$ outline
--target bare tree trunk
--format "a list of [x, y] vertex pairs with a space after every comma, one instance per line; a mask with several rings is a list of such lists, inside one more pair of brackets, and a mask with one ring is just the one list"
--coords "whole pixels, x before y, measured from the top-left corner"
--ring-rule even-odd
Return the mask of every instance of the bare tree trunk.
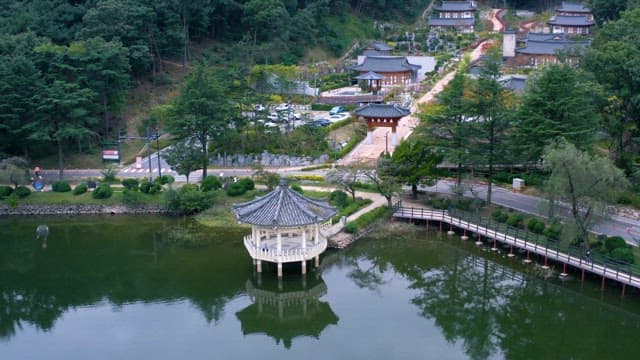
[[63, 155], [62, 138], [61, 140], [59, 136], [57, 138], [58, 156], [59, 176], [59, 180], [63, 180], [63, 174], [64, 164]]

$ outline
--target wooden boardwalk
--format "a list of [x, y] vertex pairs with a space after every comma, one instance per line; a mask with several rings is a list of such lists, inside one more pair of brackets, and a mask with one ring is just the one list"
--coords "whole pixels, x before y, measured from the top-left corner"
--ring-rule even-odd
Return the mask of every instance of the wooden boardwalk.
[[558, 249], [549, 248], [535, 241], [530, 241], [515, 236], [500, 232], [485, 226], [470, 222], [458, 217], [451, 216], [447, 211], [422, 208], [413, 208], [398, 206], [393, 215], [394, 218], [400, 219], [434, 221], [449, 224], [450, 228], [452, 227], [477, 234], [484, 237], [539, 255], [551, 260], [588, 272], [601, 276], [603, 279], [603, 287], [605, 278], [617, 281], [624, 285], [629, 285], [640, 289], [640, 274], [622, 270], [618, 267], [610, 266], [606, 264], [592, 261], [583, 257], [563, 252]]

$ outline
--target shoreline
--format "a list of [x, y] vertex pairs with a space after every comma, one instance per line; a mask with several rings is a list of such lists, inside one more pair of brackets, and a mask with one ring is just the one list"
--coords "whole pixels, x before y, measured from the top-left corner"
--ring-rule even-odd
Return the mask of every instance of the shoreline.
[[21, 216], [58, 216], [81, 215], [106, 215], [137, 214], [167, 214], [168, 210], [164, 206], [155, 204], [151, 205], [128, 206], [122, 205], [80, 205], [76, 204], [62, 205], [19, 205], [15, 207], [11, 207], [3, 203], [0, 207], [0, 217]]

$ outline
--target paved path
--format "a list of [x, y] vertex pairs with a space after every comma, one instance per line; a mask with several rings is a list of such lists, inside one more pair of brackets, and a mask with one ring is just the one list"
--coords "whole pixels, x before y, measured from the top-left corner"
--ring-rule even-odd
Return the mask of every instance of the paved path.
[[[364, 140], [358, 145], [348, 154], [337, 163], [342, 164], [356, 164], [360, 163], [371, 164], [377, 160], [380, 154], [386, 151], [392, 152], [395, 147], [391, 145], [391, 129], [387, 128], [379, 127], [372, 132], [372, 144], [365, 144]], [[411, 108], [411, 115], [405, 117], [400, 120], [398, 128], [396, 129], [398, 141], [405, 139], [412, 133], [414, 128], [418, 125], [420, 119], [416, 116], [419, 109], [419, 105], [429, 103], [435, 99], [436, 95], [440, 93], [455, 76], [456, 70], [454, 70], [445, 75], [434, 85], [432, 89], [425, 94], [414, 103]], [[471, 61], [476, 60], [482, 56], [488, 46], [494, 42], [493, 40], [486, 40], [478, 44], [470, 53]], [[490, 14], [495, 31], [499, 31], [503, 25], [496, 18], [499, 9], [493, 9]]]

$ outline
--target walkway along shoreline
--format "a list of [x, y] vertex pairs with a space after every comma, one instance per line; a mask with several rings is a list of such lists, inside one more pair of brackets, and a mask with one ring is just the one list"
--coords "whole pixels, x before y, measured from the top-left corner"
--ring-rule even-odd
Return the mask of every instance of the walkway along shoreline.
[[563, 264], [563, 271], [559, 276], [567, 276], [567, 265], [582, 271], [582, 280], [584, 280], [585, 271], [602, 277], [602, 288], [605, 288], [605, 279], [613, 280], [622, 284], [623, 297], [627, 285], [640, 289], [640, 273], [635, 272], [630, 267], [599, 262], [579, 254], [574, 254], [562, 252], [558, 248], [554, 249], [542, 245], [537, 241], [531, 241], [503, 233], [484, 226], [466, 221], [458, 217], [451, 216], [447, 211], [439, 210], [432, 210], [425, 208], [411, 208], [399, 206], [392, 216], [396, 219], [402, 219], [411, 221], [418, 220], [440, 222], [441, 228], [443, 223], [449, 224], [448, 235], [454, 235], [454, 228], [463, 231], [463, 239], [467, 238], [467, 231], [474, 233], [481, 237], [493, 240], [492, 250], [497, 250], [496, 241], [511, 247], [509, 256], [513, 256], [513, 247], [527, 251], [527, 261], [530, 253], [544, 257], [546, 267], [549, 260]]

